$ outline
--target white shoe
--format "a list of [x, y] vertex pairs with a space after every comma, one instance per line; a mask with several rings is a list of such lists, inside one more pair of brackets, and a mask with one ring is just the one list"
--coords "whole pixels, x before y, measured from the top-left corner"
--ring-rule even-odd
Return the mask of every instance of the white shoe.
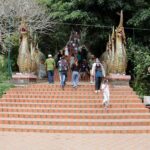
[[100, 90], [97, 91], [100, 92]]
[[95, 92], [96, 93], [98, 93], [97, 89]]

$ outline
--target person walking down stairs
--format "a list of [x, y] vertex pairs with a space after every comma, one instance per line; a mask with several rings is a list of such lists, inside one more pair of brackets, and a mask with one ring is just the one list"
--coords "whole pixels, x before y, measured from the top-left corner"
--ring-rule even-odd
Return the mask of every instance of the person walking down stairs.
[[80, 70], [79, 71], [80, 75], [80, 79], [84, 81], [86, 80], [86, 79], [87, 74], [89, 77], [89, 67], [87, 62], [88, 61], [84, 59], [80, 66]]
[[92, 76], [95, 76], [95, 93], [96, 93], [100, 92], [101, 82], [102, 82], [102, 78], [105, 77], [105, 71], [103, 66], [100, 62], [98, 58], [96, 58], [96, 62], [93, 64], [92, 69]]
[[76, 88], [78, 86], [79, 80], [79, 71], [80, 67], [79, 66], [78, 61], [76, 58], [75, 63], [73, 63], [72, 67], [71, 65], [72, 75], [72, 82], [73, 88]]
[[46, 68], [48, 75], [48, 81], [50, 84], [54, 84], [54, 74], [55, 64], [55, 60], [53, 59], [51, 54], [49, 54], [48, 57], [45, 62]]
[[73, 53], [70, 58], [70, 69], [75, 62], [75, 58]]
[[68, 65], [67, 61], [63, 55], [60, 60], [58, 62], [58, 67], [60, 78], [60, 83], [63, 90], [64, 90], [65, 85], [66, 83], [67, 77]]

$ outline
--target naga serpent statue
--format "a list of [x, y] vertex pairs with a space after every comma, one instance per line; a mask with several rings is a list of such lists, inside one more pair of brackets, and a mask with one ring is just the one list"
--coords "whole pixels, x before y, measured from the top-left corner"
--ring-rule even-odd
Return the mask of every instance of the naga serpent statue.
[[126, 39], [123, 24], [123, 12], [121, 9], [120, 18], [120, 22], [115, 31], [113, 27], [112, 36], [110, 37], [109, 35], [109, 41], [106, 46], [106, 50], [103, 54], [101, 58], [105, 63], [107, 67], [107, 74], [113, 73], [118, 74], [125, 74], [127, 66], [127, 58], [125, 46], [126, 44]]
[[20, 37], [21, 41], [19, 49], [19, 53], [18, 57], [17, 62], [19, 68], [19, 72], [23, 73], [28, 72], [30, 72], [31, 68], [31, 57], [28, 44], [28, 29], [26, 24], [24, 20], [22, 20], [21, 23], [19, 30], [20, 34]]
[[[20, 37], [21, 41], [19, 49], [19, 53], [17, 61], [17, 63], [19, 67], [19, 72], [24, 73], [31, 73], [31, 72], [35, 74], [37, 73], [38, 66], [40, 62], [40, 59], [43, 58], [44, 58], [44, 54], [39, 50], [38, 49], [36, 41], [35, 41], [36, 39], [30, 35], [30, 39], [29, 41], [28, 29], [27, 25], [23, 19], [21, 22], [21, 24], [19, 29], [20, 33]], [[29, 46], [30, 44], [30, 48]]]

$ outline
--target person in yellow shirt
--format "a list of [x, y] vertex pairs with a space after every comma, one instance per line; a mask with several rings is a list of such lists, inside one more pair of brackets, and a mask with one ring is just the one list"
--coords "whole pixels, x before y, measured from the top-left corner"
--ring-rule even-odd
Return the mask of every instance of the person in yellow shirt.
[[48, 75], [48, 82], [51, 84], [55, 83], [54, 82], [54, 74], [55, 64], [55, 60], [53, 59], [51, 54], [49, 54], [48, 57], [45, 62], [46, 68]]

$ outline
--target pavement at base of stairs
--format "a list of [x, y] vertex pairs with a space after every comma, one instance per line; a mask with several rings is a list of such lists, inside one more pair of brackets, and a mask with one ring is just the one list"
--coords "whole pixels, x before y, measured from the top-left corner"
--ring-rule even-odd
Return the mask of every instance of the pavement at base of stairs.
[[0, 150], [148, 150], [150, 147], [150, 134], [58, 134], [38, 133], [28, 133], [4, 132], [0, 132]]

